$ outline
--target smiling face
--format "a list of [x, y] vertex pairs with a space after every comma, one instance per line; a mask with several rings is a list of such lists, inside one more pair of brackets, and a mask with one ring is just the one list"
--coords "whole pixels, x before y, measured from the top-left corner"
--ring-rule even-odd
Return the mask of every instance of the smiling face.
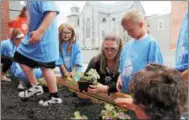
[[113, 60], [116, 56], [118, 51], [118, 45], [116, 41], [109, 40], [105, 40], [107, 41], [104, 41], [103, 46], [103, 50], [107, 59], [109, 60]]
[[64, 27], [64, 28], [61, 33], [61, 36], [62, 40], [67, 41], [69, 41], [72, 37], [72, 32], [68, 27]]

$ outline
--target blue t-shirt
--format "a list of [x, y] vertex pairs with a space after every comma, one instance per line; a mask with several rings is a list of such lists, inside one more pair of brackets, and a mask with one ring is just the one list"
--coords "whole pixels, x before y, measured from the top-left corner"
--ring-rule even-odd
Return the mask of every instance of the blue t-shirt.
[[120, 62], [119, 71], [121, 74], [121, 78], [123, 86], [122, 87], [122, 92], [128, 93], [128, 91], [129, 83], [135, 73], [143, 69], [147, 64], [152, 62], [154, 63], [158, 63], [162, 64], [163, 62], [163, 60], [159, 45], [153, 37], [149, 35], [145, 35], [144, 37], [139, 40], [132, 40], [127, 43], [121, 53]]
[[[1, 55], [3, 55], [9, 57], [13, 57], [15, 52], [17, 48], [15, 44], [10, 40], [5, 40], [1, 41]], [[15, 62], [13, 62], [10, 68], [11, 74], [18, 78], [18, 79], [24, 81], [27, 85], [28, 81], [28, 80], [25, 74], [19, 64]], [[39, 69], [34, 69], [34, 74], [38, 80], [39, 77], [40, 78], [42, 78], [43, 77], [41, 69], [37, 68]]]
[[[60, 54], [59, 58], [56, 62], [56, 65], [60, 67], [62, 65], [65, 65], [68, 72], [71, 72], [74, 66], [77, 65], [78, 65], [78, 67], [76, 71], [79, 72], [80, 72], [82, 71], [83, 63], [81, 49], [81, 48], [78, 42], [77, 41], [72, 44], [72, 48], [70, 52], [70, 54], [67, 50], [67, 49], [69, 42], [63, 42], [61, 46], [62, 50], [62, 52], [60, 52]], [[60, 70], [62, 74], [63, 75], [64, 75], [63, 70], [62, 72], [61, 67]]]
[[69, 42], [64, 42], [64, 44], [62, 44], [62, 53], [64, 64], [66, 68], [67, 71], [70, 72], [72, 71], [71, 64], [71, 51], [69, 52], [68, 53], [67, 49]]
[[181, 72], [186, 71], [184, 70], [188, 69], [188, 12], [187, 12], [184, 17], [184, 19], [181, 26], [179, 35], [177, 44], [176, 55], [176, 69]]
[[53, 1], [29, 1], [31, 0], [27, 1], [27, 6], [29, 25], [28, 32], [26, 35], [26, 36], [21, 44], [18, 48], [17, 51], [21, 54], [33, 60], [40, 62], [52, 62], [57, 60], [59, 56], [58, 41], [58, 32], [57, 21], [57, 17], [55, 18], [43, 35], [43, 36], [39, 43], [33, 44], [29, 44], [28, 42], [30, 39], [30, 33], [33, 31], [37, 30], [41, 24], [46, 14], [50, 11], [54, 11], [58, 14], [59, 12], [56, 5]]
[[4, 40], [2, 41], [1, 42], [1, 56], [13, 57], [16, 50], [16, 45], [10, 40]]
[[[18, 78], [18, 79], [22, 81], [26, 84], [30, 83], [29, 82], [27, 77], [18, 63], [14, 62], [13, 63], [11, 66], [10, 70], [12, 75], [13, 75]], [[42, 72], [40, 68], [35, 68], [34, 70], [34, 74], [37, 79], [40, 78], [44, 77], [43, 76]]]

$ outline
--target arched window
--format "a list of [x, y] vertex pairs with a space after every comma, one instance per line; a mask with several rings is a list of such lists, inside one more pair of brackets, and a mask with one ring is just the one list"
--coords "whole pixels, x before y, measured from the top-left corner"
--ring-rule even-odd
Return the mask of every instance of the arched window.
[[91, 21], [88, 17], [86, 23], [86, 38], [90, 38], [91, 36]]
[[103, 23], [107, 21], [106, 18], [103, 18], [102, 20], [102, 24]]

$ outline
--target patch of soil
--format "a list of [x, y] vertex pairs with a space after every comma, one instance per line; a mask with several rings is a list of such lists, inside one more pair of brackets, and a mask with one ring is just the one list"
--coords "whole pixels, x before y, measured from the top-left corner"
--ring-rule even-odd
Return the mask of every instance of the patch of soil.
[[80, 111], [81, 115], [85, 115], [90, 119], [98, 119], [103, 106], [98, 104], [94, 104], [89, 100], [77, 98], [68, 88], [64, 87], [59, 91], [59, 95], [62, 99], [63, 100], [62, 104], [49, 106], [47, 107], [42, 107], [38, 105], [38, 103], [41, 98], [44, 98], [48, 97], [48, 93], [44, 93], [43, 95], [31, 98], [27, 101], [23, 101], [18, 97], [18, 93], [17, 86], [18, 82], [14, 80], [11, 81], [13, 82], [1, 82], [1, 119], [25, 119], [23, 120], [30, 119], [36, 120], [39, 119], [54, 119], [58, 120], [65, 119], [70, 119], [75, 111]]
[[[102, 109], [104, 109], [104, 105], [94, 104], [89, 100], [87, 99], [83, 99], [76, 97], [78, 96], [72, 93], [69, 89], [65, 87], [61, 87], [61, 90], [59, 90], [59, 95], [62, 99], [63, 100], [62, 104], [49, 106], [47, 107], [43, 107], [38, 104], [39, 100], [42, 99], [47, 98], [49, 94], [48, 93], [44, 93], [44, 94], [40, 96], [36, 96], [31, 98], [27, 101], [23, 101], [18, 97], [18, 93], [19, 91], [17, 90], [18, 80], [12, 76], [11, 80], [13, 81], [9, 82], [1, 82], [1, 119], [3, 120], [10, 119], [14, 119], [14, 120], [18, 119], [29, 120], [27, 119], [33, 120], [46, 119], [61, 120], [66, 119], [70, 119], [72, 118], [75, 111], [80, 111], [81, 116], [82, 115], [86, 115], [87, 116], [89, 120], [94, 119], [98, 119]], [[128, 111], [129, 115], [131, 116], [132, 120], [137, 120], [136, 116], [135, 116], [134, 112], [130, 111]]]

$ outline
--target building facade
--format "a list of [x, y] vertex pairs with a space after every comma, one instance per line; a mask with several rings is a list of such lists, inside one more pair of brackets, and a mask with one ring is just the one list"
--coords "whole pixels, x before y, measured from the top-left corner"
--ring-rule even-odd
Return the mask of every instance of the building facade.
[[176, 47], [178, 37], [180, 29], [180, 26], [182, 21], [185, 14], [188, 10], [188, 1], [171, 1], [171, 36], [170, 40], [171, 39], [169, 48], [174, 51]]
[[148, 28], [149, 34], [153, 36], [157, 41], [160, 46], [161, 51], [169, 51], [169, 47], [168, 47], [170, 43], [170, 38], [171, 32], [170, 34], [171, 26], [171, 14], [166, 14], [162, 15], [155, 15], [146, 17], [147, 22], [148, 24]]
[[8, 39], [10, 34], [10, 30], [8, 26], [9, 16], [9, 1], [7, 0], [4, 0], [0, 1], [0, 34], [1, 40], [3, 40]]
[[22, 8], [26, 3], [26, 1], [15, 1], [3, 0], [1, 1], [0, 2], [0, 12], [1, 20], [0, 18], [1, 25], [0, 32], [1, 40], [5, 40], [9, 38], [10, 34], [12, 29], [8, 27], [8, 22], [11, 20], [15, 19], [20, 13]]
[[[73, 11], [71, 15], [68, 16], [68, 22], [74, 25], [76, 29], [78, 41], [80, 42], [81, 46], [85, 47], [86, 46], [92, 48], [99, 48], [101, 45], [103, 38], [107, 33], [111, 33], [111, 32], [115, 33], [121, 37], [124, 42], [128, 42], [129, 38], [127, 34], [121, 25], [121, 20], [126, 11], [130, 9], [135, 8], [139, 10], [145, 15], [145, 13], [140, 1], [123, 1], [115, 2], [117, 3], [111, 5], [109, 4], [105, 4], [101, 2], [97, 1], [87, 1], [84, 6], [81, 12], [82, 13], [78, 13], [78, 9], [77, 7], [73, 7], [71, 11]], [[74, 12], [77, 11], [77, 15], [76, 12]]]

